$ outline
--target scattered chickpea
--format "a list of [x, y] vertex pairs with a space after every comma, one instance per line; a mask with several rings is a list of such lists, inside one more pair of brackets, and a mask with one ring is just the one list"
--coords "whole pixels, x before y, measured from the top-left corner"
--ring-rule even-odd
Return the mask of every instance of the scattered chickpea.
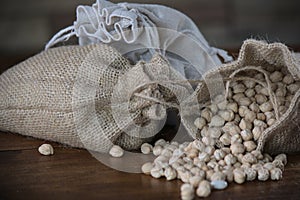
[[250, 80], [244, 80], [243, 83], [246, 87], [247, 88], [251, 89], [255, 87], [256, 83], [254, 81]]
[[227, 145], [226, 146], [231, 144], [231, 137], [228, 133], [224, 133], [219, 139], [223, 145]]
[[42, 144], [38, 149], [39, 153], [43, 155], [48, 156], [54, 154], [54, 150], [52, 146], [53, 145], [47, 144]]
[[241, 184], [245, 182], [246, 176], [246, 175], [243, 169], [239, 168], [237, 168], [233, 170], [234, 181], [239, 184]]
[[[253, 112], [258, 113], [260, 111], [259, 107], [257, 103], [254, 102], [249, 106], [250, 110], [255, 111]], [[256, 101], [257, 101], [257, 100], [256, 99]]]
[[266, 118], [265, 114], [261, 113], [257, 113], [257, 118], [256, 116], [257, 119], [262, 121], [266, 120]]
[[236, 157], [231, 154], [227, 154], [224, 159], [225, 163], [228, 165], [232, 165], [236, 163], [237, 161]]
[[271, 169], [275, 168], [275, 165], [271, 162], [267, 162], [269, 163], [265, 163], [263, 166], [264, 168], [270, 171]]
[[256, 103], [260, 105], [261, 105], [267, 101], [268, 99], [265, 95], [261, 94], [257, 94], [255, 95]]
[[224, 125], [225, 121], [222, 117], [218, 115], [214, 115], [211, 119], [211, 121], [209, 125], [213, 127], [219, 127]]
[[141, 169], [144, 174], [149, 175], [150, 175], [151, 170], [153, 167], [153, 163], [149, 162], [148, 162], [144, 164], [143, 164]]
[[153, 148], [151, 144], [145, 143], [141, 145], [141, 151], [143, 154], [147, 154], [151, 153], [151, 152]]
[[164, 172], [162, 168], [157, 167], [153, 167], [150, 171], [151, 176], [155, 178], [160, 178], [163, 174], [164, 176]]
[[293, 79], [292, 75], [288, 74], [285, 76], [284, 77], [282, 81], [283, 83], [288, 84], [288, 85], [293, 83], [294, 81], [294, 77]]
[[163, 149], [164, 148], [160, 145], [155, 145], [153, 148], [153, 153], [155, 156], [159, 156], [161, 153]]
[[247, 130], [242, 130], [240, 134], [242, 138], [244, 141], [248, 141], [252, 139], [253, 138], [253, 134], [250, 130], [246, 129]]
[[247, 152], [251, 152], [256, 149], [257, 146], [254, 141], [246, 141], [243, 143], [245, 147], [245, 149]]
[[259, 160], [263, 159], [263, 156], [261, 152], [262, 151], [254, 150], [250, 152]]
[[205, 119], [201, 117], [202, 118], [197, 118], [194, 122], [194, 124], [197, 128], [201, 130], [206, 124], [206, 120]]
[[246, 175], [246, 179], [247, 181], [251, 181], [255, 180], [257, 175], [257, 171], [255, 169], [251, 168], [245, 168], [244, 171]]
[[270, 79], [274, 84], [274, 82], [278, 82], [282, 80], [283, 78], [283, 74], [281, 72], [277, 71], [276, 71], [270, 74]]
[[274, 168], [270, 170], [270, 176], [271, 180], [278, 180], [282, 179], [282, 170], [278, 168]]
[[205, 147], [204, 153], [205, 151], [208, 155], [212, 155], [214, 153], [215, 149], [213, 146], [209, 146]]
[[252, 154], [251, 153], [247, 153], [243, 156], [242, 161], [242, 163], [248, 163], [253, 164], [257, 162], [257, 161], [256, 157]]
[[278, 160], [282, 161], [282, 162], [285, 166], [287, 163], [287, 158], [286, 154], [281, 154], [277, 155], [274, 159], [274, 160]]
[[233, 135], [231, 138], [231, 144], [238, 143], [242, 143], [242, 138], [240, 134], [235, 134], [237, 135]]
[[252, 127], [252, 123], [251, 123], [243, 118], [240, 122], [239, 127], [243, 130], [250, 129], [251, 131]]
[[113, 157], [122, 157], [124, 155], [124, 151], [121, 147], [117, 145], [113, 145], [109, 152], [109, 154]]
[[282, 161], [280, 160], [275, 160], [271, 163], [273, 163], [275, 167], [280, 169], [283, 170], [284, 170], [284, 165]]
[[175, 179], [177, 176], [176, 170], [172, 169], [174, 168], [168, 167], [164, 170], [164, 175], [168, 181], [171, 180]]
[[264, 129], [260, 126], [255, 126], [252, 131], [255, 142], [256, 141], [261, 137], [263, 130]]
[[245, 150], [245, 148], [243, 144], [236, 142], [237, 143], [233, 143], [230, 147], [232, 153], [235, 154], [243, 153]]
[[258, 180], [263, 181], [265, 181], [269, 179], [269, 174], [270, 176], [269, 170], [262, 167], [263, 168], [258, 169], [257, 173], [258, 175]]
[[181, 187], [181, 199], [184, 200], [192, 200], [194, 197], [194, 190], [193, 186], [187, 183], [185, 185], [184, 183]]
[[260, 110], [263, 112], [267, 112], [272, 110], [273, 108], [273, 107], [270, 101], [268, 101], [264, 103], [259, 106]]
[[201, 116], [202, 117], [208, 122], [210, 122], [212, 117], [212, 112], [207, 108], [206, 107], [203, 111], [202, 109]]
[[211, 187], [209, 182], [205, 180], [204, 180], [202, 181], [201, 181], [196, 191], [197, 196], [200, 197], [208, 197], [210, 195], [211, 191]]
[[222, 159], [226, 156], [226, 153], [221, 149], [217, 149], [216, 151], [215, 149], [214, 156], [217, 161], [218, 161]]
[[227, 106], [228, 101], [227, 103], [227, 101], [223, 101], [219, 103], [218, 102], [217, 107], [221, 110], [225, 110]]
[[237, 103], [233, 102], [232, 103], [228, 103], [227, 105], [227, 109], [233, 111], [235, 113], [239, 112], [238, 111], [238, 107]]

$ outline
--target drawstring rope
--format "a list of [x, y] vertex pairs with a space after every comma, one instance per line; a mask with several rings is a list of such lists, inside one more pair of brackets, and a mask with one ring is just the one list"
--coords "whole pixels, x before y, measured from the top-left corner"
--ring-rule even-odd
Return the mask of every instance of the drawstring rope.
[[215, 55], [217, 54], [222, 57], [225, 63], [233, 61], [233, 58], [227, 54], [229, 53], [224, 50], [213, 47], [209, 47], [208, 52], [209, 55]]
[[61, 30], [52, 37], [50, 41], [46, 44], [45, 49], [46, 50], [58, 43], [60, 42], [70, 40], [68, 39], [76, 34], [75, 31], [73, 24], [72, 26], [67, 27]]

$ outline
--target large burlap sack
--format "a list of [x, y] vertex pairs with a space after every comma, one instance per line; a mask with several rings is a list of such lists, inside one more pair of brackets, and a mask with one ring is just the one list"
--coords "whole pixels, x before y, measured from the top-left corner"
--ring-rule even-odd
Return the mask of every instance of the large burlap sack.
[[[7, 131], [58, 142], [76, 147], [86, 148], [92, 150], [104, 152], [108, 150], [113, 143], [121, 145], [124, 149], [136, 149], [144, 142], [151, 140], [160, 130], [166, 117], [166, 109], [176, 103], [178, 99], [174, 94], [179, 93], [186, 97], [189, 90], [183, 84], [175, 86], [172, 82], [181, 78], [170, 67], [168, 62], [158, 55], [154, 56], [150, 62], [146, 63], [142, 61], [132, 66], [121, 54], [111, 47], [99, 44], [100, 45], [74, 46], [60, 47], [47, 50], [9, 69], [0, 76], [0, 127], [1, 131]], [[165, 87], [156, 83], [162, 80], [166, 81]]]
[[[214, 96], [224, 92], [225, 79], [226, 81], [232, 73], [240, 71], [235, 77], [243, 76], [246, 77], [253, 77], [258, 71], [252, 68], [263, 69], [266, 71], [282, 70], [286, 73], [290, 73], [296, 81], [300, 81], [300, 64], [289, 50], [286, 46], [280, 43], [267, 44], [265, 42], [253, 40], [246, 40], [242, 46], [237, 60], [231, 63], [223, 65], [221, 67], [208, 72], [204, 76], [204, 82], [199, 84], [194, 94], [197, 99], [198, 99], [199, 103], [204, 104], [210, 100]], [[274, 154], [283, 152], [287, 153], [296, 152], [300, 152], [300, 112], [299, 114], [300, 106], [300, 90], [298, 90], [291, 101], [288, 109], [284, 114], [280, 115], [276, 123], [271, 126], [264, 131], [258, 141], [258, 145], [257, 149]], [[247, 69], [251, 65], [252, 69]], [[223, 81], [217, 81], [221, 79]]]

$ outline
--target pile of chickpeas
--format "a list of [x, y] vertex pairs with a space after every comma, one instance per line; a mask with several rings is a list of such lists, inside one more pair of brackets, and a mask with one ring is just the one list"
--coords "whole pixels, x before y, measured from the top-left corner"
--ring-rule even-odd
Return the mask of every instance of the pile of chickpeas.
[[[278, 120], [280, 116], [286, 112], [294, 95], [299, 89], [300, 83], [295, 81], [293, 77], [289, 74], [284, 74], [283, 71], [272, 71], [268, 73], [268, 84], [264, 74], [258, 73], [251, 79], [233, 81], [227, 82], [227, 88], [226, 95], [222, 94], [213, 98], [212, 103], [202, 108], [200, 117], [193, 122], [198, 129], [199, 138], [191, 142], [187, 142], [180, 144], [174, 141], [168, 142], [162, 139], [158, 140], [153, 146], [145, 142], [141, 147], [142, 153], [147, 154], [152, 153], [157, 156], [154, 162], [145, 163], [142, 167], [143, 173], [150, 175], [155, 178], [165, 177], [167, 181], [179, 179], [184, 183], [181, 188], [181, 195], [182, 199], [193, 199], [195, 194], [200, 197], [206, 197], [210, 195], [212, 189], [222, 189], [226, 188], [228, 182], [234, 182], [241, 184], [247, 181], [259, 180], [261, 181], [281, 179], [284, 168], [287, 162], [287, 158], [285, 154], [280, 154], [273, 158], [270, 155], [257, 150], [257, 144], [259, 139], [264, 131]], [[264, 88], [264, 83], [268, 86]]]

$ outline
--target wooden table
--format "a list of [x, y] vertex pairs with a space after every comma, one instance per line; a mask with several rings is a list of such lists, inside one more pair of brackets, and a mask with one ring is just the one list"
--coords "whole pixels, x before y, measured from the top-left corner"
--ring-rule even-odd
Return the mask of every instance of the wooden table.
[[[0, 133], [0, 199], [180, 199], [180, 188], [181, 182], [177, 180], [173, 181], [167, 181], [163, 178], [159, 179], [155, 179], [142, 174], [131, 174], [114, 170], [104, 165], [91, 156], [89, 152], [83, 149], [69, 148], [56, 143], [51, 143], [54, 147], [56, 153], [52, 156], [44, 156], [40, 155], [37, 149], [44, 141], [9, 133]], [[260, 182], [258, 181], [248, 182], [242, 185], [231, 183], [228, 188], [222, 191], [213, 191], [209, 199], [300, 199], [300, 155], [288, 155], [288, 162], [281, 181], [272, 181]]]

